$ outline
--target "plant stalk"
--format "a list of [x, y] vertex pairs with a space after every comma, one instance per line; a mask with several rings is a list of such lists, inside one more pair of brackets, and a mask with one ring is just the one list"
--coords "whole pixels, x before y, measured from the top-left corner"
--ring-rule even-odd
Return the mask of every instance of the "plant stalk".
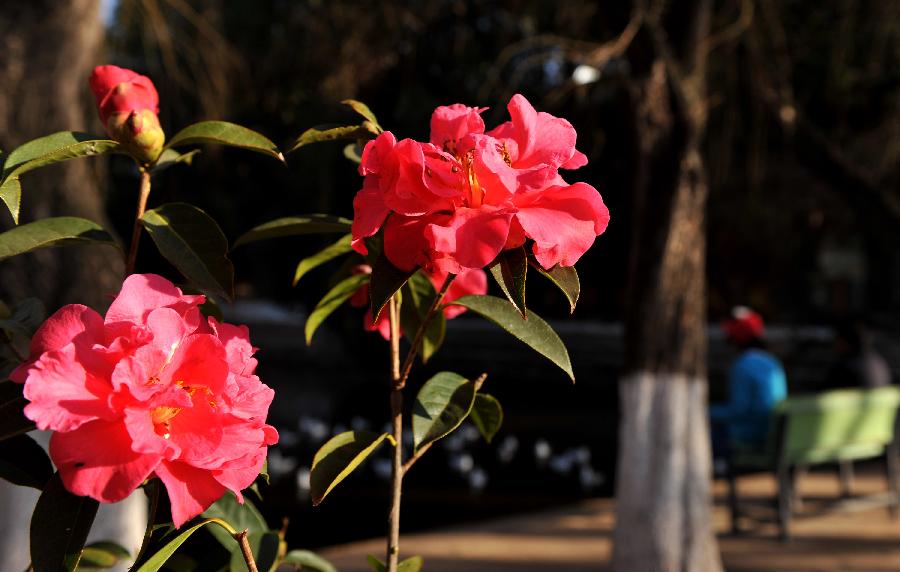
[[402, 406], [403, 401], [400, 362], [400, 329], [399, 310], [396, 294], [389, 301], [391, 368], [391, 375], [392, 379], [390, 399], [392, 426], [392, 433], [395, 443], [392, 460], [391, 499], [389, 518], [389, 529], [386, 559], [387, 568], [388, 572], [396, 572], [399, 564], [399, 528], [403, 470], [402, 445], [403, 429]]
[[138, 202], [128, 258], [127, 258], [125, 274], [127, 276], [134, 272], [138, 247], [142, 230], [141, 219], [145, 211], [147, 202], [151, 188], [151, 179], [149, 170], [141, 168], [141, 175]]
[[429, 310], [416, 333], [414, 340], [401, 368], [399, 378], [399, 384], [401, 388], [405, 385], [425, 334], [428, 327], [438, 311], [443, 300], [450, 286], [456, 275], [449, 273], [440, 290], [435, 297]]
[[258, 571], [248, 539], [248, 530], [246, 529], [234, 535], [234, 537], [239, 543], [243, 557], [247, 566], [248, 572], [258, 572]]

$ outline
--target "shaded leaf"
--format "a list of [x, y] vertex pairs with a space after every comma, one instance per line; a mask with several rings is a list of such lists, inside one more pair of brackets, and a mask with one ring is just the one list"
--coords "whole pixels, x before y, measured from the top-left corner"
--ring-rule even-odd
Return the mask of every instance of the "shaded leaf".
[[98, 501], [90, 498], [73, 495], [66, 490], [58, 473], [49, 480], [38, 500], [31, 518], [30, 533], [30, 553], [34, 572], [69, 572], [75, 570], [81, 557], [84, 545], [99, 506]]
[[18, 177], [11, 177], [0, 182], [0, 198], [6, 206], [15, 224], [18, 224], [20, 212], [21, 200], [21, 186]]
[[181, 130], [167, 142], [166, 149], [194, 144], [218, 144], [251, 150], [273, 157], [284, 162], [282, 154], [273, 142], [261, 134], [242, 126], [233, 123], [222, 121], [202, 121], [189, 126]]
[[333, 287], [319, 302], [308, 317], [304, 328], [307, 346], [309, 345], [315, 332], [324, 320], [329, 316], [348, 299], [360, 288], [369, 281], [369, 275], [363, 274], [353, 275], [343, 280]]
[[312, 214], [293, 217], [280, 218], [258, 226], [250, 230], [235, 241], [233, 248], [249, 243], [267, 239], [310, 234], [344, 233], [349, 232], [352, 221], [345, 218], [322, 214]]
[[227, 256], [228, 243], [217, 223], [203, 211], [187, 203], [169, 203], [145, 212], [141, 220], [162, 255], [170, 262], [189, 280], [202, 290], [231, 299], [233, 295], [233, 280], [234, 268]]
[[[280, 539], [277, 533], [271, 532], [253, 532], [248, 535], [247, 539], [252, 551], [259, 572], [269, 572], [274, 570], [278, 557]], [[240, 548], [231, 552], [230, 567], [231, 572], [247, 572], [247, 565]], [[233, 539], [232, 544], [237, 544]]]
[[[416, 272], [403, 287], [402, 291], [403, 295], [400, 314], [401, 320], [401, 328], [412, 343], [437, 294], [430, 279], [422, 272]], [[424, 334], [419, 354], [424, 364], [438, 350], [444, 339], [446, 328], [446, 320], [442, 312], [438, 311], [429, 324]]]
[[308, 129], [293, 141], [286, 152], [292, 152], [307, 145], [316, 143], [341, 140], [351, 140], [370, 139], [375, 137], [379, 132], [370, 122], [365, 122], [360, 125], [338, 126], [321, 126]]
[[131, 556], [128, 550], [116, 543], [108, 541], [98, 541], [85, 546], [78, 568], [79, 571], [98, 570], [109, 568], [116, 565], [121, 561], [125, 561], [130, 560]]
[[489, 394], [476, 393], [474, 404], [470, 413], [470, 417], [474, 425], [485, 440], [490, 443], [502, 425], [503, 417], [503, 410], [498, 400]]
[[[215, 524], [224, 528], [223, 521], [216, 519], [206, 519], [184, 530], [152, 556], [145, 561], [135, 572], [156, 572], [161, 569], [166, 562], [185, 541], [195, 532], [204, 526], [211, 524]], [[35, 572], [40, 572], [36, 569]]]
[[542, 319], [533, 312], [529, 312], [529, 316], [526, 321], [512, 304], [506, 300], [492, 296], [473, 296], [463, 296], [449, 304], [463, 306], [496, 324], [561, 368], [574, 382], [574, 375], [568, 353], [562, 341], [552, 328]]
[[28, 403], [23, 394], [23, 385], [9, 381], [0, 382], [0, 441], [36, 429], [35, 424], [24, 416], [23, 409]]
[[89, 220], [76, 217], [52, 217], [43, 219], [13, 228], [0, 234], [0, 260], [42, 248], [82, 243], [96, 243], [118, 247], [113, 238], [100, 226]]
[[350, 107], [357, 113], [373, 125], [374, 128], [377, 129], [376, 134], [380, 133], [382, 130], [374, 114], [366, 104], [354, 99], [345, 99], [341, 103]]
[[574, 312], [580, 293], [580, 281], [576, 269], [572, 267], [555, 266], [549, 270], [543, 269], [537, 261], [530, 257], [529, 261], [534, 268], [541, 274], [550, 280], [563, 292], [570, 304], [570, 313]]
[[381, 254], [374, 263], [371, 276], [370, 299], [373, 321], [377, 322], [384, 308], [390, 299], [407, 281], [417, 270], [404, 271], [397, 268], [389, 261], [385, 255]]
[[346, 234], [334, 243], [326, 247], [317, 253], [300, 261], [295, 272], [293, 281], [293, 285], [296, 286], [300, 279], [308, 272], [334, 259], [352, 251], [351, 244], [352, 235]]
[[509, 301], [513, 304], [523, 317], [527, 316], [525, 296], [526, 279], [528, 264], [527, 257], [524, 247], [502, 251], [495, 261], [489, 268], [492, 275]]
[[0, 320], [0, 327], [8, 336], [13, 335], [27, 338], [33, 335], [36, 330], [43, 322], [46, 317], [46, 311], [42, 302], [36, 298], [26, 298], [17, 304], [6, 318]]
[[[247, 530], [252, 533], [263, 533], [269, 530], [268, 525], [253, 503], [245, 497], [244, 504], [240, 504], [233, 493], [229, 491], [218, 501], [212, 504], [207, 510], [202, 513], [202, 517], [207, 519], [216, 518], [226, 521], [237, 530]], [[229, 532], [220, 527], [216, 526], [207, 529], [227, 551], [241, 550]]]
[[320, 556], [308, 550], [291, 550], [286, 555], [281, 563], [295, 565], [299, 566], [301, 570], [313, 572], [337, 572], [337, 569], [329, 562]]
[[414, 448], [418, 450], [422, 446], [442, 438], [457, 428], [469, 413], [474, 403], [476, 388], [475, 383], [455, 373], [449, 372], [440, 372], [428, 380], [419, 391], [413, 408], [412, 423]]
[[344, 157], [353, 162], [357, 164], [360, 164], [362, 160], [361, 156], [362, 154], [362, 148], [359, 143], [353, 143], [346, 145], [343, 149], [343, 153]]
[[185, 153], [181, 153], [173, 149], [165, 149], [157, 160], [150, 172], [154, 174], [158, 173], [178, 164], [183, 164], [190, 165], [196, 155], [200, 154], [202, 150], [196, 149], [192, 150]]
[[49, 458], [43, 448], [27, 435], [22, 434], [11, 438], [0, 441], [0, 477], [11, 483], [22, 486], [27, 486], [42, 490], [53, 475], [54, 471]]
[[310, 486], [313, 505], [319, 505], [328, 493], [353, 471], [385, 440], [396, 446], [392, 437], [386, 433], [380, 434], [368, 431], [347, 431], [332, 438], [320, 448], [314, 456], [310, 478]]

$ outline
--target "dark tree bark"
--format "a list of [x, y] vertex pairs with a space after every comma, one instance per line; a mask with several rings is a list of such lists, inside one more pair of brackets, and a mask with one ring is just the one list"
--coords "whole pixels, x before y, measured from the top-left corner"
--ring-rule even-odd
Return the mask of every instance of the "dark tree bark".
[[667, 2], [665, 8], [649, 8], [644, 17], [644, 28], [628, 53], [635, 76], [632, 86], [636, 142], [635, 211], [629, 291], [632, 295], [626, 317], [626, 370], [620, 382], [621, 412], [614, 561], [616, 570], [704, 572], [722, 570], [711, 518], [710, 453], [707, 415], [705, 251], [705, 214], [708, 189], [701, 149], [706, 127], [705, 77], [711, 0], [687, 0]]
[[[86, 117], [93, 116], [87, 78], [97, 59], [104, 29], [99, 14], [99, 0], [71, 0], [64, 2], [49, 0], [5, 3], [0, 21], [0, 148], [7, 152], [28, 140], [62, 130], [96, 131], [100, 124], [92, 119], [90, 129], [86, 129]], [[0, 298], [12, 303], [29, 295], [40, 298], [52, 309], [68, 302], [78, 302], [97, 307], [108, 305], [107, 294], [118, 291], [122, 269], [120, 255], [108, 247], [85, 246], [42, 250], [1, 263]], [[26, 174], [22, 180], [22, 223], [50, 216], [71, 215], [90, 219], [108, 228], [100, 188], [103, 165], [98, 160], [79, 159]], [[5, 229], [13, 225], [9, 215], [0, 213], [0, 225]]]

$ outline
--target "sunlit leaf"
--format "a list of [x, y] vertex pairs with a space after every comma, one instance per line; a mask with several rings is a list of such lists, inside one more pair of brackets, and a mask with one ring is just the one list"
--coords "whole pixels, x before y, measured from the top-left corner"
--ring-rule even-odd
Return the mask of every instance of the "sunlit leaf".
[[314, 456], [310, 478], [310, 486], [313, 505], [318, 505], [329, 493], [367, 458], [383, 441], [388, 440], [392, 445], [396, 445], [392, 437], [386, 433], [380, 434], [368, 431], [348, 431], [335, 436], [322, 446]]
[[274, 143], [263, 135], [240, 125], [223, 121], [202, 121], [189, 126], [181, 130], [167, 142], [166, 148], [171, 148], [195, 144], [217, 144], [247, 149], [273, 157], [284, 162], [282, 154]]
[[314, 334], [323, 321], [347, 300], [361, 287], [369, 281], [369, 275], [363, 274], [357, 274], [349, 277], [343, 280], [333, 287], [319, 302], [307, 319], [304, 330], [307, 344], [310, 344]]
[[[220, 500], [214, 503], [201, 515], [205, 518], [218, 518], [227, 522], [237, 530], [247, 530], [252, 533], [262, 533], [269, 530], [265, 520], [250, 500], [245, 498], [243, 504], [238, 503], [234, 493], [227, 492]], [[229, 532], [220, 527], [216, 526], [207, 529], [219, 542], [225, 549], [230, 551], [239, 550], [239, 546]]]
[[561, 368], [574, 382], [574, 375], [568, 353], [562, 341], [553, 329], [542, 319], [533, 312], [530, 312], [526, 321], [511, 303], [504, 299], [491, 296], [464, 296], [452, 302], [451, 305], [460, 305], [478, 314], [499, 326]]
[[295, 272], [293, 283], [296, 286], [300, 279], [310, 271], [334, 259], [352, 251], [351, 242], [352, 236], [347, 234], [334, 243], [315, 254], [300, 261]]
[[536, 260], [530, 257], [529, 261], [534, 268], [542, 275], [550, 280], [563, 292], [570, 304], [570, 313], [574, 312], [580, 293], [580, 281], [575, 267], [564, 267], [557, 265], [548, 270], [543, 269]]
[[376, 134], [381, 132], [382, 130], [378, 122], [376, 117], [369, 107], [366, 104], [354, 99], [345, 99], [341, 103], [348, 106], [373, 125], [376, 130]]
[[231, 299], [233, 295], [233, 282], [234, 268], [227, 256], [228, 244], [224, 235], [215, 221], [200, 209], [186, 203], [169, 203], [145, 212], [142, 218], [142, 223], [157, 246], [161, 254], [187, 278], [202, 290]]
[[[398, 563], [397, 572], [419, 572], [422, 568], [425, 560], [420, 556], [414, 556]], [[383, 562], [374, 556], [368, 554], [367, 560], [373, 572], [387, 572], [387, 567]]]
[[503, 410], [498, 400], [491, 395], [480, 393], [476, 393], [474, 404], [470, 413], [470, 417], [474, 425], [485, 440], [490, 443], [502, 425], [503, 417]]
[[135, 572], [158, 572], [168, 560], [183, 543], [195, 532], [204, 526], [211, 524], [224, 527], [223, 522], [218, 519], [206, 519], [184, 530], [173, 539], [166, 544], [157, 552], [147, 559]]
[[87, 497], [76, 496], [66, 490], [57, 472], [48, 482], [38, 500], [31, 518], [30, 533], [30, 553], [34, 572], [70, 572], [75, 570], [81, 557], [84, 545], [99, 506], [98, 501]]
[[43, 219], [13, 228], [0, 234], [0, 260], [39, 249], [49, 247], [92, 243], [117, 246], [113, 238], [100, 226], [89, 220], [76, 217], [52, 217]]
[[21, 203], [21, 186], [18, 177], [11, 177], [0, 182], [0, 198], [7, 207], [14, 222], [18, 225]]
[[494, 263], [489, 268], [490, 272], [508, 299], [525, 318], [527, 314], [525, 296], [526, 278], [528, 263], [524, 247], [502, 251]]
[[362, 160], [361, 156], [362, 154], [362, 149], [359, 143], [353, 143], [346, 145], [343, 149], [343, 153], [344, 157], [353, 162], [357, 164], [360, 164]]
[[184, 164], [188, 165], [192, 164], [194, 157], [202, 152], [198, 148], [185, 153], [181, 153], [173, 149], [165, 149], [157, 160], [151, 171], [154, 174], [158, 173], [171, 167], [178, 164]]
[[419, 391], [412, 412], [413, 441], [415, 449], [444, 437], [458, 427], [468, 415], [474, 403], [476, 388], [475, 383], [455, 373], [449, 372], [440, 372], [428, 380]]
[[312, 234], [344, 233], [349, 232], [352, 221], [345, 218], [322, 214], [312, 214], [293, 217], [280, 218], [258, 226], [250, 230], [235, 241], [233, 248], [249, 243], [274, 238]]
[[337, 569], [329, 562], [320, 556], [308, 550], [292, 550], [285, 555], [281, 563], [298, 566], [300, 570], [312, 572], [337, 572]]
[[286, 150], [288, 153], [310, 144], [332, 141], [343, 140], [351, 140], [370, 139], [375, 137], [379, 132], [370, 122], [365, 122], [360, 125], [338, 126], [322, 126], [310, 128], [304, 132], [296, 139], [291, 144]]
[[41, 491], [53, 475], [54, 470], [49, 458], [43, 448], [27, 435], [22, 434], [11, 438], [0, 441], [0, 477], [16, 485], [32, 487]]

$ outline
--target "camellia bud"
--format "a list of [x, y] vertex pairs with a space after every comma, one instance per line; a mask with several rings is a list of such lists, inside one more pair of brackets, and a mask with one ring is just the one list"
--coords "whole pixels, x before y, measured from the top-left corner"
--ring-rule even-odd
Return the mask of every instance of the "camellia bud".
[[110, 114], [107, 124], [107, 131], [110, 137], [122, 144], [134, 157], [143, 162], [148, 163], [154, 163], [161, 153], [165, 142], [165, 135], [160, 125], [157, 115], [148, 109], [135, 111]]
[[108, 65], [95, 67], [89, 80], [90, 86], [95, 98], [100, 118], [105, 124], [110, 137], [121, 144], [138, 160], [145, 163], [152, 163], [156, 161], [162, 150], [165, 138], [158, 119], [158, 94], [151, 80], [130, 70]]

